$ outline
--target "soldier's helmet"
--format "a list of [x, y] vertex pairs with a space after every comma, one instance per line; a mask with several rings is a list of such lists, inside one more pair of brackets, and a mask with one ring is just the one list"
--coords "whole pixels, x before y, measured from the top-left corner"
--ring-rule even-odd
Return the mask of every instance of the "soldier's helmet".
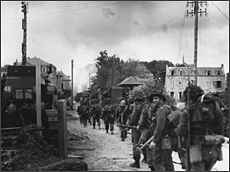
[[125, 106], [126, 104], [125, 100], [121, 100], [120, 105], [121, 106]]
[[153, 99], [153, 97], [157, 96], [158, 97], [164, 101], [166, 101], [166, 97], [162, 90], [156, 90], [154, 91], [150, 94], [149, 99], [151, 102]]
[[190, 101], [194, 103], [196, 102], [198, 98], [204, 94], [204, 92], [199, 86], [191, 85], [189, 86], [187, 86], [183, 93], [183, 98], [185, 102], [188, 102], [188, 97], [189, 98], [189, 102]]
[[134, 95], [134, 101], [141, 101], [145, 99], [145, 96], [143, 92], [141, 91], [136, 91]]

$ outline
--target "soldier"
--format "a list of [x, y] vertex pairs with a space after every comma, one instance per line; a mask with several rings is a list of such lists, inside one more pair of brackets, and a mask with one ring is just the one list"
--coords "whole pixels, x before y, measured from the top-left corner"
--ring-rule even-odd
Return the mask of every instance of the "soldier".
[[[128, 106], [126, 104], [125, 100], [121, 100], [120, 104], [116, 113], [117, 113], [117, 118], [118, 118], [117, 120], [120, 125], [125, 125], [127, 122], [129, 113], [128, 110]], [[120, 127], [120, 131], [121, 135], [120, 136], [122, 141], [126, 140], [124, 139], [127, 138], [127, 129], [121, 126]]]
[[86, 104], [82, 104], [80, 110], [81, 108], [80, 113], [80, 117], [82, 121], [84, 127], [88, 126], [87, 125], [88, 117], [88, 108]]
[[209, 96], [205, 95], [203, 90], [200, 87], [191, 85], [185, 89], [183, 95], [184, 95], [187, 107], [183, 114], [183, 115], [178, 126], [175, 130], [179, 136], [183, 136], [187, 140], [191, 141], [187, 143], [187, 147], [186, 158], [188, 154], [189, 156], [188, 160], [186, 164], [187, 169], [193, 171], [210, 171], [215, 164], [218, 160], [222, 160], [222, 153], [221, 149], [222, 143], [226, 140], [221, 135], [223, 131], [223, 115], [217, 101], [213, 99]]
[[115, 121], [114, 117], [115, 118], [112, 108], [112, 104], [111, 106], [110, 101], [111, 103], [110, 98], [107, 98], [105, 107], [103, 109], [102, 113], [102, 117], [104, 121], [106, 132], [107, 134], [110, 128], [111, 135], [112, 133], [113, 135], [114, 125], [114, 119]]
[[153, 132], [153, 138], [149, 146], [150, 147], [152, 156], [151, 163], [149, 163], [150, 168], [153, 167], [155, 168], [150, 170], [152, 170], [156, 169], [160, 171], [174, 171], [174, 168], [171, 155], [172, 153], [172, 146], [171, 141], [170, 141], [172, 136], [171, 132], [171, 128], [169, 123], [168, 116], [171, 112], [171, 108], [170, 106], [165, 104], [166, 99], [164, 95], [161, 93], [155, 93], [154, 95], [153, 93], [152, 101], [156, 103], [157, 108], [156, 112], [155, 121], [156, 122], [154, 131]]
[[96, 122], [97, 123], [99, 130], [101, 127], [100, 128], [100, 124], [101, 112], [102, 114], [100, 106], [97, 104], [94, 106], [93, 113], [93, 128], [97, 127], [96, 126]]
[[[155, 96], [159, 97], [157, 92], [153, 92], [149, 97], [149, 100], [143, 109], [140, 119], [138, 123], [138, 128], [140, 128], [141, 134], [140, 141], [139, 139], [139, 144], [140, 146], [146, 142], [153, 134], [153, 131], [155, 127], [156, 123], [155, 119], [156, 113], [161, 104], [160, 104], [159, 100], [154, 98]], [[142, 150], [144, 157], [143, 161], [148, 163], [150, 169], [153, 171], [154, 169], [152, 162], [152, 151], [147, 147], [146, 147], [142, 149]]]
[[[139, 91], [135, 93], [134, 98], [134, 104], [133, 111], [128, 122], [127, 122], [129, 126], [132, 126], [137, 127], [144, 104], [144, 93], [140, 91]], [[132, 135], [133, 151], [133, 155], [134, 163], [131, 163], [130, 165], [131, 167], [140, 168], [140, 153], [138, 149], [138, 144], [141, 133], [139, 129], [132, 128]]]

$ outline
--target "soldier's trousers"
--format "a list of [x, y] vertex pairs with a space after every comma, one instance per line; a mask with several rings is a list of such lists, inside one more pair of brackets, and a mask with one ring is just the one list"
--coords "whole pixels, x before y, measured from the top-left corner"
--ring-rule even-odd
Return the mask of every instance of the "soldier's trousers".
[[161, 149], [159, 145], [157, 145], [156, 148], [151, 150], [152, 158], [152, 166], [158, 171], [174, 171], [174, 168], [172, 158], [172, 150], [170, 149]]
[[95, 128], [97, 122], [99, 129], [100, 127], [100, 118], [93, 117], [93, 127]]
[[139, 162], [141, 155], [140, 157], [140, 152], [137, 148], [141, 134], [142, 133], [138, 130], [134, 129], [132, 129], [132, 137], [133, 151], [133, 160], [134, 158], [135, 162]]
[[114, 129], [114, 121], [108, 120], [106, 120], [105, 122], [104, 120], [106, 132], [108, 132], [110, 129], [111, 133]]
[[120, 134], [121, 140], [123, 140], [124, 141], [127, 137], [127, 129], [123, 127], [120, 127]]

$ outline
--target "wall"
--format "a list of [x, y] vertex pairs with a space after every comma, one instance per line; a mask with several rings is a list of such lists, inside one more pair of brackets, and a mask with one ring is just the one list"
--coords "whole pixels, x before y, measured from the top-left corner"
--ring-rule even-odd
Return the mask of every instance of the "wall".
[[[180, 96], [179, 95], [181, 91], [181, 97], [183, 93], [188, 84], [188, 79], [192, 84], [195, 80], [194, 76], [194, 72], [191, 68], [187, 67], [170, 67], [166, 66], [165, 88], [168, 94], [171, 95], [171, 92], [175, 92], [173, 97], [178, 101], [180, 100]], [[204, 93], [211, 92], [217, 92], [224, 91], [226, 87], [224, 71], [223, 70], [223, 66], [219, 67], [213, 68], [208, 68], [201, 67], [203, 68], [198, 68], [198, 86], [199, 86], [206, 92]], [[216, 81], [221, 81], [222, 85], [221, 88], [216, 88], [216, 85], [213, 83]], [[207, 74], [208, 70], [209, 72], [210, 75]], [[174, 70], [173, 75], [172, 74], [172, 70], [173, 72]]]

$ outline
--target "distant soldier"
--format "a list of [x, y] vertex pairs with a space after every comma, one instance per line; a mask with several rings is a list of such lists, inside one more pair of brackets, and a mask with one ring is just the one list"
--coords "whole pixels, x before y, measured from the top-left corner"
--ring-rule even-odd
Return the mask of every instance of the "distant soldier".
[[93, 113], [93, 126], [94, 130], [96, 127], [96, 123], [97, 123], [99, 130], [101, 128], [100, 124], [100, 120], [102, 113], [100, 105], [96, 104], [95, 106], [94, 104]]
[[151, 98], [154, 103], [156, 107], [155, 116], [155, 126], [153, 132], [153, 137], [152, 141], [149, 146], [149, 147], [151, 151], [151, 161], [153, 162], [149, 162], [149, 167], [150, 165], [151, 170], [168, 171], [174, 171], [174, 168], [172, 160], [172, 145], [171, 141], [172, 135], [173, 130], [171, 130], [170, 121], [169, 123], [168, 116], [171, 112], [171, 107], [165, 103], [166, 99], [162, 92], [158, 92], [160, 93], [154, 93]]
[[[220, 108], [219, 104], [216, 100], [209, 96], [205, 95], [203, 90], [200, 87], [191, 85], [185, 89], [184, 93], [185, 100], [187, 104], [187, 107], [182, 116], [179, 124], [175, 131], [186, 140], [191, 140], [186, 145], [189, 151], [189, 157], [190, 161], [186, 165], [187, 169], [193, 171], [210, 171], [217, 161], [222, 161], [222, 149], [221, 151], [222, 144], [225, 140], [221, 134], [223, 133], [223, 115]], [[186, 154], [187, 157], [188, 150]], [[190, 127], [187, 125], [190, 124]], [[190, 139], [188, 138], [190, 135]]]
[[79, 111], [80, 119], [80, 121], [83, 125], [85, 128], [87, 126], [88, 114], [88, 108], [86, 104], [81, 104], [78, 111]]
[[[117, 118], [118, 124], [122, 125], [126, 125], [128, 119], [129, 113], [128, 104], [127, 106], [125, 100], [121, 100], [120, 105], [119, 104], [118, 109], [116, 113], [117, 113]], [[120, 126], [119, 129], [120, 127], [120, 134], [121, 134], [120, 136], [122, 141], [124, 141], [127, 136], [127, 129], [124, 127]]]
[[[144, 101], [145, 97], [143, 92], [141, 91], [137, 91], [134, 96], [134, 104], [133, 111], [127, 123], [128, 123], [129, 126], [137, 127], [143, 107], [144, 107]], [[140, 153], [138, 149], [138, 144], [141, 134], [140, 130], [138, 129], [133, 128], [132, 131], [132, 137], [133, 151], [133, 155], [134, 163], [131, 163], [130, 165], [131, 167], [140, 168]]]
[[112, 105], [110, 104], [111, 102], [110, 98], [107, 98], [106, 103], [106, 104], [103, 109], [102, 112], [102, 117], [104, 121], [106, 132], [107, 133], [108, 133], [110, 129], [111, 134], [115, 134], [113, 132], [114, 128], [114, 124], [115, 118], [112, 108]]

